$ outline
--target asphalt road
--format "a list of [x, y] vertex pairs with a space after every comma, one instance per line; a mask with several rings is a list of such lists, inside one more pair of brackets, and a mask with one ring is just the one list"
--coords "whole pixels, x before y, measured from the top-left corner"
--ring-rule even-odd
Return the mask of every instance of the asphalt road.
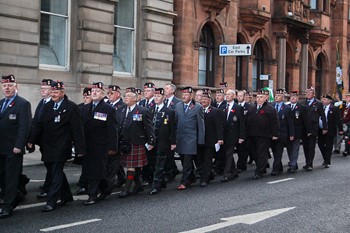
[[[119, 199], [115, 194], [93, 206], [83, 206], [83, 200], [77, 200], [50, 213], [41, 213], [41, 206], [31, 206], [31, 204], [42, 205], [35, 197], [45, 174], [44, 166], [37, 166], [25, 167], [24, 171], [32, 180], [27, 188], [29, 192], [24, 203], [14, 212], [12, 218], [0, 219], [0, 232], [38, 232], [52, 227], [75, 223], [81, 223], [81, 225], [71, 226], [61, 229], [53, 230], [52, 232], [147, 232], [179, 232], [202, 228], [192, 232], [205, 232], [205, 227], [211, 225], [213, 232], [346, 232], [350, 232], [350, 199], [349, 195], [350, 171], [350, 157], [344, 157], [340, 155], [333, 155], [331, 168], [326, 169], [321, 166], [322, 162], [318, 149], [313, 172], [306, 172], [301, 169], [295, 174], [284, 174], [274, 177], [268, 175], [257, 181], [250, 179], [253, 175], [255, 166], [251, 165], [246, 172], [242, 173], [238, 179], [222, 184], [219, 176], [206, 188], [200, 188], [198, 182], [185, 191], [177, 191], [175, 187], [179, 184], [180, 176], [158, 195], [150, 196], [146, 192], [123, 199]], [[80, 166], [68, 164], [65, 171], [72, 186], [72, 191], [76, 192], [76, 185], [80, 172]], [[298, 163], [302, 168], [304, 159], [302, 153]], [[288, 163], [284, 154], [284, 164]], [[273, 214], [273, 210], [281, 212]], [[224, 221], [223, 218], [231, 218]], [[261, 218], [260, 222], [254, 222]]]

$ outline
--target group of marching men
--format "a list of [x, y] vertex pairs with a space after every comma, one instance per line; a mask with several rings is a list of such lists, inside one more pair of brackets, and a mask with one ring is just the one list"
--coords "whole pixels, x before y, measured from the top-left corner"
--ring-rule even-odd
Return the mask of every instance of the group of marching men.
[[[143, 90], [132, 87], [126, 88], [123, 98], [120, 87], [116, 85], [105, 86], [99, 81], [83, 90], [83, 103], [77, 105], [68, 99], [63, 82], [44, 79], [41, 84], [41, 99], [32, 118], [30, 103], [18, 95], [17, 84], [14, 75], [2, 76], [2, 90], [5, 96], [0, 102], [0, 189], [1, 218], [10, 216], [18, 203], [18, 191], [23, 179], [22, 171], [23, 155], [26, 149], [30, 152], [35, 151], [35, 145], [39, 146], [43, 161], [47, 170], [46, 179], [38, 198], [46, 198], [47, 202], [41, 211], [48, 212], [73, 200], [69, 184], [63, 170], [65, 162], [71, 157], [73, 147], [75, 155], [74, 162], [82, 165], [82, 172], [78, 185], [78, 194], [86, 193], [89, 197], [83, 204], [92, 205], [111, 194], [113, 187], [125, 186], [118, 197], [124, 198], [143, 191], [145, 186], [150, 186], [149, 195], [155, 195], [180, 173], [174, 159], [175, 152], [179, 155], [182, 163], [182, 175], [178, 190], [185, 190], [199, 178], [201, 187], [206, 187], [216, 174], [222, 175], [221, 182], [227, 182], [238, 177], [240, 172], [247, 170], [247, 160], [255, 161], [256, 167], [253, 179], [260, 179], [267, 173], [268, 161], [271, 148], [273, 155], [272, 175], [277, 177], [283, 170], [282, 159], [283, 149], [287, 148], [289, 158], [288, 172], [293, 173], [298, 169], [299, 148], [302, 140], [306, 163], [303, 168], [307, 171], [312, 171], [317, 142], [324, 160], [323, 165], [326, 169], [330, 166], [333, 144], [338, 135], [344, 135], [348, 141], [348, 132], [343, 132], [343, 126], [350, 122], [350, 95], [345, 95], [346, 101], [340, 104], [335, 103], [330, 95], [323, 95], [321, 101], [316, 99], [314, 89], [310, 86], [306, 91], [306, 99], [300, 102], [297, 90], [290, 93], [288, 102], [285, 101], [286, 92], [282, 89], [276, 90], [274, 102], [268, 102], [270, 91], [259, 90], [254, 97], [244, 90], [229, 90], [226, 82], [220, 83], [221, 89], [217, 90], [214, 97], [209, 89], [195, 90], [189, 86], [181, 89], [181, 100], [175, 96], [176, 86], [170, 82], [162, 88], [158, 88], [152, 83], [145, 83]], [[236, 162], [233, 156], [237, 151], [238, 157]], [[349, 149], [346, 142], [346, 156]]]

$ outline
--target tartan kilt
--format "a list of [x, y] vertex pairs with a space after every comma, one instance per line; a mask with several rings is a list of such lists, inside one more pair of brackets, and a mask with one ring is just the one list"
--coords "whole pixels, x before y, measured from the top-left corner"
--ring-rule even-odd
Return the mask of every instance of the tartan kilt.
[[148, 164], [147, 156], [146, 153], [146, 149], [144, 145], [136, 145], [132, 144], [131, 148], [131, 152], [127, 154], [121, 153], [121, 164], [123, 167], [130, 168], [139, 168], [143, 167]]

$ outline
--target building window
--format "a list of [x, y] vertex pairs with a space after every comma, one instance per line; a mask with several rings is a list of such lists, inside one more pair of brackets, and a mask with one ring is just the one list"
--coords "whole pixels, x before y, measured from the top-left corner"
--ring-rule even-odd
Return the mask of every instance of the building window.
[[115, 5], [115, 12], [114, 25], [115, 29], [114, 38], [114, 50], [113, 59], [114, 69], [116, 72], [120, 72], [133, 74], [135, 65], [135, 28], [135, 5], [136, 7], [135, 0], [119, 0]]
[[201, 32], [200, 40], [199, 53], [198, 77], [198, 85], [203, 86], [213, 86], [214, 84], [214, 79], [213, 64], [215, 64], [214, 59], [215, 51], [214, 53], [215, 45], [215, 41], [213, 32], [211, 28], [207, 23], [203, 28]]
[[260, 81], [260, 75], [263, 74], [264, 74], [264, 54], [263, 47], [260, 41], [256, 41], [258, 42], [255, 44], [253, 53], [254, 57], [253, 63], [252, 76], [252, 90], [257, 90], [262, 88], [264, 83], [262, 82], [264, 81]]
[[68, 69], [69, 59], [69, 45], [68, 41], [69, 35], [69, 26], [70, 0], [41, 0], [41, 11], [40, 34], [40, 51], [39, 62], [41, 67], [45, 67], [58, 68]]
[[311, 0], [310, 3], [311, 10], [312, 9], [317, 9], [317, 2], [319, 1], [315, 0]]

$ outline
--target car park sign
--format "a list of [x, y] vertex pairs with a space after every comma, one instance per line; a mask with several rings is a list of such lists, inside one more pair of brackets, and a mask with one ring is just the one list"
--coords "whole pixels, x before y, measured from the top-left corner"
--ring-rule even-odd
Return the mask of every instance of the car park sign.
[[234, 44], [230, 45], [220, 45], [219, 51], [219, 55], [222, 56], [250, 56], [251, 54], [251, 48], [252, 48], [251, 44]]

